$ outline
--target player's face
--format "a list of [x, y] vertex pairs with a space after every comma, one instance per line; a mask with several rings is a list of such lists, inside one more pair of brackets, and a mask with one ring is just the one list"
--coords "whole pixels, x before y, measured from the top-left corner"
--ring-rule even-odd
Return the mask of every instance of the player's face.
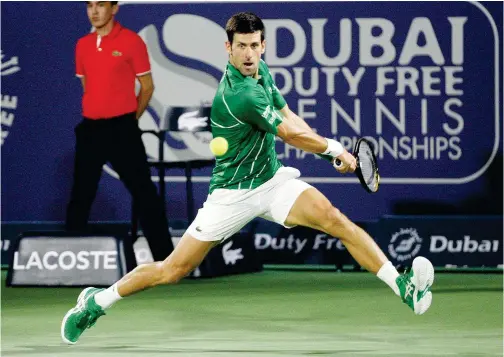
[[230, 63], [239, 70], [242, 75], [247, 76], [255, 76], [258, 71], [258, 67], [261, 56], [264, 52], [265, 48], [265, 41], [261, 41], [261, 31], [257, 31], [253, 33], [234, 33], [233, 43], [226, 42], [226, 49], [230, 56]]
[[112, 6], [111, 1], [91, 1], [87, 3], [87, 14], [92, 26], [96, 28], [100, 28], [106, 25], [113, 17], [116, 14], [118, 7], [117, 5]]

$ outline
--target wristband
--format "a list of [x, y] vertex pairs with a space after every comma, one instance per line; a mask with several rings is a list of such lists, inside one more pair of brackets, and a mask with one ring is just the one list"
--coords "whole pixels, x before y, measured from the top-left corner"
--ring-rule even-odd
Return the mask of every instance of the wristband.
[[328, 144], [327, 149], [321, 154], [333, 156], [333, 158], [337, 157], [342, 154], [345, 150], [341, 143], [333, 139], [326, 138], [327, 144]]

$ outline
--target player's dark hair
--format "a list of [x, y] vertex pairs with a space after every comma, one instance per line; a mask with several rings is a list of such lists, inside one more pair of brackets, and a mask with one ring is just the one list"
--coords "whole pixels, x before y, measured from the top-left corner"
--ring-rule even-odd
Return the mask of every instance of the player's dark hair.
[[233, 43], [234, 33], [241, 33], [246, 34], [253, 33], [257, 31], [261, 31], [261, 42], [264, 41], [265, 31], [264, 25], [262, 21], [258, 16], [253, 13], [249, 12], [241, 12], [232, 16], [228, 21], [226, 25], [226, 31], [229, 43]]
[[[110, 1], [112, 7], [113, 6], [118, 4], [118, 1]], [[89, 1], [86, 1], [86, 4], [89, 4]]]

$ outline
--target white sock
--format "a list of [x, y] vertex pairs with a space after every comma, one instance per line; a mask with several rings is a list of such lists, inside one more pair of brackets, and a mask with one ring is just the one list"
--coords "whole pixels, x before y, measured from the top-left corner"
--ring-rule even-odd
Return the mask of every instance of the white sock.
[[117, 283], [116, 283], [109, 288], [101, 291], [94, 295], [95, 302], [105, 310], [106, 309], [122, 298], [119, 294], [117, 290]]
[[399, 288], [396, 283], [396, 279], [399, 275], [399, 274], [396, 269], [392, 264], [390, 261], [387, 261], [380, 269], [377, 274], [377, 277], [387, 284], [396, 294], [396, 295], [400, 296], [400, 293]]

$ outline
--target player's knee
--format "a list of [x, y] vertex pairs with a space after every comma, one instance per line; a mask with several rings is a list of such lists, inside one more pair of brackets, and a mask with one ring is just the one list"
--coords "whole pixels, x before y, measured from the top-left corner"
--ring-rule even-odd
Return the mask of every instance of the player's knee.
[[320, 229], [324, 229], [329, 223], [331, 219], [330, 215], [333, 208], [334, 208], [329, 201], [321, 201], [317, 202], [313, 202], [312, 206], [310, 207], [312, 224], [318, 225]]
[[335, 223], [339, 223], [339, 224], [343, 223], [343, 215], [339, 209], [333, 206], [332, 206], [327, 210], [326, 215], [326, 217], [327, 221]]
[[324, 231], [329, 234], [336, 236], [341, 239], [344, 240], [352, 236], [353, 226], [352, 222], [338, 209], [332, 206], [328, 210], [327, 208], [324, 218]]
[[339, 209], [336, 208], [332, 206], [330, 206], [330, 207], [326, 209], [323, 216], [323, 220], [324, 228], [327, 230], [332, 230], [334, 227], [341, 226], [343, 222], [342, 215]]
[[159, 284], [175, 284], [177, 283], [191, 272], [193, 268], [190, 264], [182, 263], [171, 262], [169, 263], [164, 263], [160, 265]]

